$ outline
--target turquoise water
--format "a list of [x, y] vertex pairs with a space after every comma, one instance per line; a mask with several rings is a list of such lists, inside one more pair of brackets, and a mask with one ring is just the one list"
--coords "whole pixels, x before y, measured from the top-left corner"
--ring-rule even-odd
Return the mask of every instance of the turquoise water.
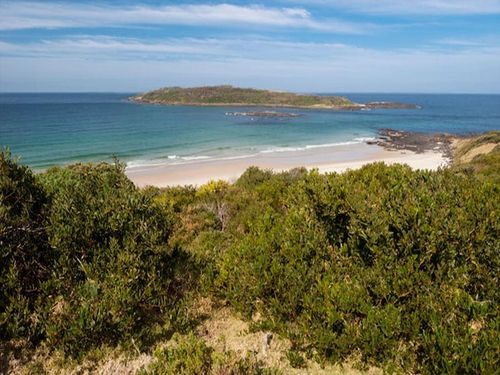
[[81, 161], [93, 161], [110, 160], [114, 155], [131, 166], [170, 163], [185, 163], [194, 160], [244, 157], [261, 153], [289, 151], [343, 144], [359, 143], [376, 136], [378, 128], [389, 128], [415, 131], [463, 134], [500, 129], [500, 95], [421, 95], [399, 94], [344, 94], [357, 102], [381, 100], [415, 103], [423, 108], [414, 110], [377, 110], [357, 112], [336, 112], [317, 110], [285, 110], [305, 115], [297, 118], [255, 118], [227, 116], [226, 112], [260, 110], [255, 108], [194, 107], [184, 106], [177, 107], [135, 104], [127, 100], [131, 93], [86, 93], [82, 94], [0, 94], [0, 145], [8, 148], [26, 164], [38, 169]]

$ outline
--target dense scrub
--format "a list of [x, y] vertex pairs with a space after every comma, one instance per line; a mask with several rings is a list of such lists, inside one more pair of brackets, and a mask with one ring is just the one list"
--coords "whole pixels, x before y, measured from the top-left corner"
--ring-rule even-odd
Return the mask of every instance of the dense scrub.
[[[124, 175], [122, 165], [81, 165], [53, 169], [37, 177], [4, 154], [0, 160], [0, 237], [1, 253], [0, 330], [3, 340], [22, 337], [35, 344], [43, 342], [74, 356], [101, 345], [132, 345], [141, 349], [186, 327], [185, 293], [195, 291], [226, 302], [242, 315], [254, 319], [254, 328], [272, 330], [292, 340], [292, 356], [308, 356], [320, 360], [341, 361], [360, 354], [363, 362], [395, 370], [425, 373], [494, 373], [500, 364], [499, 272], [500, 268], [499, 185], [485, 174], [480, 179], [468, 168], [442, 170], [435, 172], [413, 171], [407, 167], [375, 164], [341, 175], [322, 175], [300, 169], [278, 174], [251, 168], [233, 185], [216, 181], [198, 188], [136, 189]], [[192, 336], [174, 346], [157, 350], [155, 362], [145, 371], [153, 373], [173, 373], [193, 368], [205, 373], [230, 363], [244, 372], [252, 363], [225, 357], [219, 361], [213, 350]]]
[[286, 334], [298, 348], [316, 351], [338, 362], [359, 349], [367, 362], [375, 364], [390, 363], [424, 372], [443, 372], [460, 373], [493, 372], [498, 362], [499, 326], [498, 306], [499, 234], [498, 214], [499, 210], [498, 186], [487, 184], [480, 185], [473, 177], [455, 175], [450, 172], [414, 172], [405, 167], [392, 167], [376, 164], [358, 171], [339, 176], [322, 176], [312, 173], [286, 190], [281, 208], [267, 210], [253, 222], [248, 232], [228, 246], [219, 263], [216, 290], [236, 308], [251, 317], [257, 310], [264, 318], [259, 324]]
[[49, 265], [51, 261], [52, 253], [48, 241], [46, 230], [46, 208], [48, 200], [46, 193], [27, 167], [21, 166], [11, 159], [9, 153], [0, 153], [0, 339], [20, 336], [35, 339], [38, 333], [36, 322], [32, 322], [30, 318], [39, 300], [42, 285], [50, 276]]
[[72, 355], [78, 355], [88, 349], [105, 344], [114, 345], [132, 340], [135, 346], [154, 335], [153, 325], [160, 324], [169, 329], [167, 316], [174, 314], [183, 285], [174, 278], [179, 268], [176, 252], [167, 244], [172, 231], [172, 216], [170, 211], [153, 202], [153, 197], [136, 189], [124, 174], [122, 166], [102, 164], [94, 166], [84, 165], [52, 169], [37, 178], [28, 169], [18, 166], [3, 154], [2, 158], [1, 203], [3, 220], [0, 241], [2, 245], [2, 266], [1, 333], [12, 338], [30, 338], [35, 344], [40, 338], [54, 348], [59, 348]]

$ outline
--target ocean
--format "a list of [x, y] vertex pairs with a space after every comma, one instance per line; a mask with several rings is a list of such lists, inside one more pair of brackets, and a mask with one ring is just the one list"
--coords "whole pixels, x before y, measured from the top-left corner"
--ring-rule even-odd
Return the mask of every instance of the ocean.
[[270, 118], [229, 116], [225, 113], [266, 110], [253, 107], [215, 107], [163, 106], [131, 103], [127, 100], [133, 93], [32, 93], [15, 94], [1, 93], [0, 98], [0, 147], [7, 148], [24, 163], [37, 170], [42, 170], [52, 166], [83, 162], [109, 161], [115, 156], [130, 167], [174, 163], [187, 163], [197, 160], [243, 158], [258, 154], [291, 151], [299, 152], [307, 149], [359, 143], [375, 138], [379, 128], [389, 128], [411, 131], [468, 134], [500, 129], [500, 95], [348, 94], [342, 94], [357, 102], [380, 101], [393, 101], [418, 104], [421, 109], [376, 110], [352, 112], [339, 112], [320, 110], [278, 109], [278, 111], [298, 113], [301, 117]]

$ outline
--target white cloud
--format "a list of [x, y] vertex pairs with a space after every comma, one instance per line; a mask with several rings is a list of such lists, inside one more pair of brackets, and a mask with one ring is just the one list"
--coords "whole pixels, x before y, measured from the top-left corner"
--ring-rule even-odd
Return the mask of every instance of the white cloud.
[[174, 38], [152, 41], [141, 40], [132, 38], [123, 38], [104, 36], [77, 35], [56, 39], [20, 44], [9, 43], [0, 41], [0, 56], [48, 57], [59, 58], [70, 57], [85, 59], [89, 58], [98, 59], [135, 59], [145, 56], [159, 60], [163, 59], [198, 58], [224, 59], [229, 58], [254, 58], [271, 59], [283, 56], [292, 56], [296, 59], [304, 59], [321, 58], [347, 47], [338, 43], [314, 43], [282, 41], [253, 36], [245, 38], [222, 39], [208, 38]]
[[461, 15], [484, 14], [500, 14], [500, 0], [334, 0], [288, 0], [292, 3], [318, 4], [351, 10], [356, 12], [368, 14], [386, 14], [393, 15], [397, 14], [406, 15]]
[[109, 26], [154, 25], [158, 26], [172, 24], [203, 26], [226, 25], [235, 27], [248, 26], [290, 27], [314, 29], [328, 32], [349, 33], [361, 33], [370, 26], [330, 19], [326, 20], [316, 20], [307, 10], [300, 8], [283, 8], [259, 6], [242, 6], [222, 3], [218, 4], [180, 5], [156, 6], [139, 5], [118, 7], [50, 2], [39, 3], [31, 2], [16, 2], [2, 1], [0, 5], [0, 30], [9, 30], [39, 28], [105, 27]]
[[43, 55], [55, 57], [62, 57], [70, 55], [76, 58], [80, 57], [85, 58], [92, 56], [96, 58], [116, 57], [121, 53], [125, 58], [128, 54], [141, 53], [153, 54], [159, 57], [163, 55], [174, 54], [214, 54], [220, 50], [219, 43], [215, 43], [210, 39], [192, 39], [188, 38], [178, 39], [173, 39], [156, 42], [146, 42], [131, 38], [120, 38], [105, 36], [76, 36], [61, 39], [45, 40], [38, 42], [24, 44], [0, 43], [0, 54], [6, 54], [24, 56], [32, 56]]
[[232, 39], [172, 39], [150, 42], [133, 39], [121, 39], [104, 36], [99, 37], [83, 36], [24, 45], [0, 43], [0, 73], [0, 87], [5, 91], [75, 91], [92, 90], [140, 91], [166, 85], [195, 85], [229, 83], [244, 86], [317, 92], [368, 91], [425, 92], [500, 92], [500, 46], [496, 44], [487, 46], [462, 46], [451, 49], [445, 46], [441, 50], [437, 44], [430, 48], [380, 50], [333, 43], [309, 43], [250, 38]]
[[435, 43], [437, 44], [450, 46], [455, 47], [476, 47], [488, 45], [483, 41], [473, 40], [469, 39], [449, 38], [442, 38], [444, 39], [437, 40]]

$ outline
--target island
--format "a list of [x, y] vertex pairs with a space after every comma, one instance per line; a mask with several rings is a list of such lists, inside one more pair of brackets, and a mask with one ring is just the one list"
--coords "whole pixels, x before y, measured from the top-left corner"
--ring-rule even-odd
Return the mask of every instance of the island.
[[420, 108], [414, 104], [379, 101], [366, 103], [356, 103], [343, 96], [300, 94], [288, 92], [236, 87], [229, 85], [197, 87], [192, 88], [168, 87], [155, 90], [146, 93], [131, 97], [130, 100], [137, 103], [168, 105], [217, 106], [249, 106], [315, 109], [324, 109], [349, 111], [379, 109], [415, 109]]

